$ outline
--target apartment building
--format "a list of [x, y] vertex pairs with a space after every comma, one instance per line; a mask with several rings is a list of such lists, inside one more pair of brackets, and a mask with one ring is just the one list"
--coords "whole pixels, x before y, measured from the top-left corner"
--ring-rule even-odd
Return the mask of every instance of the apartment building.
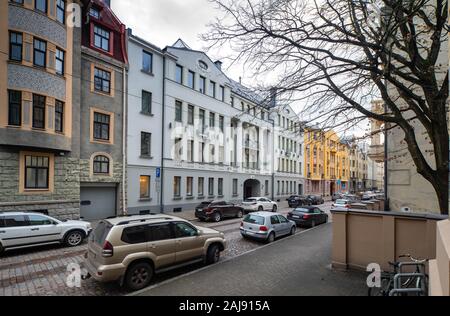
[[80, 155], [79, 146], [80, 125], [79, 121], [80, 101], [73, 92], [74, 79], [73, 66], [73, 46], [74, 28], [66, 26], [66, 6], [79, 1], [65, 0], [50, 1], [45, 0], [0, 1], [0, 211], [23, 210], [43, 212], [64, 219], [78, 218], [80, 197], [79, 182], [80, 173], [79, 162]]
[[126, 28], [113, 13], [109, 6], [109, 1], [95, 0], [83, 0], [83, 21], [81, 29], [81, 44], [76, 52], [76, 65], [80, 75], [80, 150], [80, 191], [81, 217], [87, 220], [95, 220], [121, 214], [126, 207], [126, 180], [125, 143], [127, 80], [126, 76], [128, 63], [126, 37]]
[[337, 192], [347, 192], [349, 188], [350, 167], [349, 150], [348, 144], [337, 135], [333, 130], [325, 131], [317, 127], [310, 126], [306, 128], [304, 135], [305, 159], [306, 189], [307, 194], [316, 194], [321, 195], [325, 198], [330, 197]]

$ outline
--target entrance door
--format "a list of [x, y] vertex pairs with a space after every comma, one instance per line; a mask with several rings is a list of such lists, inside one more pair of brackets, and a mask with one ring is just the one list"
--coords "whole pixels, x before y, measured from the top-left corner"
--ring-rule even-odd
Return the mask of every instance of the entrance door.
[[302, 196], [303, 194], [303, 184], [299, 184], [298, 187], [298, 195]]
[[85, 220], [99, 220], [114, 216], [116, 216], [116, 187], [85, 187], [81, 189], [81, 217]]

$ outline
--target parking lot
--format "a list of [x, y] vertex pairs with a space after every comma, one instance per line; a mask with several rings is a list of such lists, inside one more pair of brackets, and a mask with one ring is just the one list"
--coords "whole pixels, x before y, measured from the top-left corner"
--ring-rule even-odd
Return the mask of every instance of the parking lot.
[[[109, 295], [122, 295], [127, 293], [115, 283], [107, 284], [101, 284], [91, 279], [81, 282], [81, 287], [70, 288], [65, 284], [68, 276], [67, 268], [72, 263], [81, 264], [86, 250], [86, 243], [78, 247], [68, 248], [57, 245], [53, 245], [7, 252], [0, 258], [0, 296], [9, 295], [21, 296], [26, 295], [55, 295], [86, 296]], [[242, 238], [239, 231], [240, 219], [232, 219], [217, 223], [201, 223], [196, 220], [192, 221], [196, 225], [215, 229], [224, 233], [228, 242], [228, 247], [222, 255], [222, 260], [232, 258], [262, 246], [263, 244]], [[202, 264], [198, 264], [157, 275], [151, 283], [154, 285], [199, 268]], [[285, 214], [290, 210], [283, 202], [280, 206], [280, 213]], [[331, 208], [331, 202], [319, 207], [324, 211], [329, 212]], [[179, 216], [192, 218], [192, 214], [187, 213], [179, 214]], [[299, 234], [306, 229], [298, 229]]]

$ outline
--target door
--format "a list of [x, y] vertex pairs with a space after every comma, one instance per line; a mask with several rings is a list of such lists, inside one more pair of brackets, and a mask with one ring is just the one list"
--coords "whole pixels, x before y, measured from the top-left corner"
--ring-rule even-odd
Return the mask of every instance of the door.
[[174, 224], [176, 239], [176, 252], [175, 259], [176, 263], [180, 263], [185, 262], [199, 258], [201, 258], [203, 254], [204, 238], [198, 235], [198, 231], [192, 226], [187, 223], [180, 222]]
[[148, 251], [155, 256], [155, 270], [159, 269], [163, 267], [169, 266], [175, 263], [176, 251], [176, 241], [174, 231], [171, 223], [164, 223], [162, 224], [148, 225], [149, 234]]
[[3, 247], [5, 248], [24, 245], [28, 244], [28, 237], [30, 232], [28, 228], [28, 220], [26, 216], [20, 215], [3, 215], [3, 225], [1, 225], [5, 227], [0, 227], [0, 237]]
[[276, 236], [280, 236], [284, 235], [283, 230], [283, 226], [282, 226], [278, 217], [279, 216], [273, 215], [275, 216], [271, 216], [270, 221], [273, 228], [275, 232]]
[[229, 214], [233, 211], [230, 209], [230, 205], [229, 205], [225, 202], [219, 202], [213, 207], [220, 211], [220, 214], [221, 212], [223, 218], [232, 217], [233, 215], [234, 214]]
[[271, 211], [273, 207], [271, 201], [265, 198], [261, 198], [263, 199], [260, 199], [260, 202], [263, 206], [264, 210], [269, 210]]
[[42, 215], [28, 215], [30, 235], [29, 242], [34, 244], [58, 241], [62, 239], [61, 232], [62, 234], [62, 229], [60, 225], [54, 221], [47, 217]]
[[314, 215], [313, 213], [314, 219], [316, 224], [319, 224], [323, 223], [323, 216], [321, 210], [317, 208], [314, 209]]
[[280, 222], [280, 226], [283, 234], [285, 235], [290, 233], [290, 230], [292, 226], [290, 223], [284, 216], [278, 215], [278, 216]]
[[88, 220], [88, 221], [104, 219], [111, 217], [116, 216], [117, 203], [116, 192], [116, 187], [85, 187], [81, 189], [81, 216], [84, 220]]

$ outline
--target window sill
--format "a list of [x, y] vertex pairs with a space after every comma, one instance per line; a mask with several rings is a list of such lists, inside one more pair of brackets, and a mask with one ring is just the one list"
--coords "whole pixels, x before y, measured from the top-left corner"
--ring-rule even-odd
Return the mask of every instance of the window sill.
[[141, 198], [140, 197], [139, 202], [150, 202], [154, 199], [150, 198]]
[[140, 159], [142, 159], [151, 160], [155, 158], [152, 156], [142, 156], [141, 154]]
[[232, 197], [239, 197], [239, 194], [233, 194]]
[[140, 114], [146, 116], [150, 117], [154, 117], [154, 114], [150, 113], [148, 113], [141, 111]]
[[141, 69], [141, 72], [147, 75], [154, 77], [154, 73], [152, 72], [147, 71], [143, 69]]
[[186, 200], [192, 200], [195, 198], [192, 196], [188, 196], [187, 195]]
[[208, 196], [208, 199], [212, 199], [216, 198], [216, 196]]
[[203, 196], [198, 196], [197, 199], [201, 200], [205, 199], [205, 196], [201, 195]]
[[92, 93], [97, 94], [102, 96], [111, 97], [111, 98], [114, 97], [111, 93], [112, 92], [107, 93], [107, 92], [98, 91], [94, 89], [93, 91], [92, 89]]
[[217, 198], [223, 198], [224, 196], [225, 195], [221, 195], [217, 196]]
[[184, 198], [180, 196], [178, 197], [174, 197], [173, 200], [175, 201], [179, 201], [183, 199]]

